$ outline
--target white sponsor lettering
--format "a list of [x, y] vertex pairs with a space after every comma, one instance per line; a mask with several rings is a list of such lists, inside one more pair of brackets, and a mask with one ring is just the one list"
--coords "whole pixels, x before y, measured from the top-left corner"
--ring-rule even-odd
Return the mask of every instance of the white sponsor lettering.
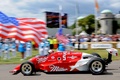
[[54, 55], [53, 57], [52, 55], [51, 59], [55, 59]]
[[47, 59], [47, 57], [42, 57], [44, 58], [38, 58], [36, 59], [38, 63], [43, 62], [45, 62]]
[[103, 49], [104, 48], [112, 48], [112, 44], [91, 44], [91, 48], [99, 48]]
[[72, 56], [74, 55], [67, 57], [73, 59], [77, 58], [77, 56]]
[[51, 72], [54, 71], [67, 71], [69, 69], [61, 67], [53, 65], [50, 65], [49, 67]]

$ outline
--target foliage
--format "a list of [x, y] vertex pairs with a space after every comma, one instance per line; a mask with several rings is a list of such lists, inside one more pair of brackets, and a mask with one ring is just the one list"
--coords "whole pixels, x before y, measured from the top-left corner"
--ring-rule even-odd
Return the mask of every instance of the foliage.
[[[90, 14], [92, 15], [89, 15], [84, 18], [78, 20], [78, 25], [79, 27], [82, 26], [82, 30], [86, 31], [89, 35], [90, 34], [94, 32], [95, 28], [95, 19], [94, 15]], [[70, 26], [73, 30], [75, 27], [75, 23], [71, 26]], [[98, 21], [98, 28], [100, 28], [100, 25]], [[86, 28], [86, 26], [87, 26], [87, 27]], [[75, 33], [75, 32], [74, 31], [74, 33]]]
[[76, 25], [75, 22], [68, 28], [73, 29], [74, 29]]

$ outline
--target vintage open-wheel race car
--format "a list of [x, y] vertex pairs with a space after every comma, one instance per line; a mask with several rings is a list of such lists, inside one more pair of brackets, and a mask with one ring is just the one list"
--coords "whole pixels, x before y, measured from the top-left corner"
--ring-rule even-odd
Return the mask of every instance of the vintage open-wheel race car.
[[99, 54], [95, 53], [90, 54], [88, 53], [73, 51], [69, 51], [57, 52], [59, 51], [53, 52], [55, 51], [50, 52], [50, 54], [46, 56], [40, 56], [38, 55], [32, 58], [27, 61], [26, 61], [21, 64], [20, 64], [17, 66], [11, 71], [10, 72], [15, 75], [16, 74], [20, 73], [20, 72], [24, 75], [32, 75], [32, 74], [37, 72], [40, 71], [47, 73], [52, 72], [68, 72], [85, 71], [89, 71], [93, 74], [95, 75], [102, 74], [106, 69], [106, 65], [107, 65], [112, 62], [112, 55], [113, 55], [117, 56], [118, 54], [118, 50], [113, 48], [109, 49], [106, 49], [108, 53], [108, 57], [107, 59], [103, 58], [101, 58], [101, 56]]

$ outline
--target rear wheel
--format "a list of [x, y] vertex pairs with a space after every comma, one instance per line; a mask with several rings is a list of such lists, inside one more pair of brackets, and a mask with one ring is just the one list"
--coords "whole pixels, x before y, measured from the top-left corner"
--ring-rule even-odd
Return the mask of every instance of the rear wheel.
[[34, 65], [30, 62], [26, 62], [22, 63], [22, 64], [20, 68], [22, 74], [27, 76], [33, 74], [34, 70], [35, 72]]
[[99, 58], [94, 58], [90, 61], [89, 65], [89, 69], [91, 73], [92, 71], [92, 74], [96, 75], [101, 74], [105, 71], [105, 64], [103, 60]]

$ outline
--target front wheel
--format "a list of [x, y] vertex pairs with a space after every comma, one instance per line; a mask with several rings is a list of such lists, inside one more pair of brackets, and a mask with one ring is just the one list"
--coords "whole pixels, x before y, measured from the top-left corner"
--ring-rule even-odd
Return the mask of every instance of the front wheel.
[[101, 74], [105, 71], [105, 64], [103, 60], [99, 58], [94, 58], [90, 61], [89, 65], [89, 69], [91, 73], [92, 71], [92, 74], [96, 75]]
[[22, 64], [20, 68], [22, 74], [26, 76], [31, 75], [34, 71], [34, 65], [30, 62], [26, 62], [22, 63]]

